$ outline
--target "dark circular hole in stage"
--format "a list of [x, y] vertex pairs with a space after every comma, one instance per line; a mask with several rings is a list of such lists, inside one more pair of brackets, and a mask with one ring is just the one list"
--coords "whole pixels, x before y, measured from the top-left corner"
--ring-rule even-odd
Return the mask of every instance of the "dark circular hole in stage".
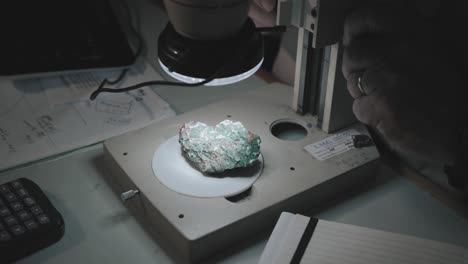
[[301, 125], [293, 121], [285, 120], [281, 120], [272, 124], [271, 128], [270, 129], [272, 134], [276, 137], [283, 140], [292, 141], [300, 140], [307, 136], [307, 130]]
[[184, 218], [184, 214], [179, 214], [179, 216], [177, 216], [181, 219]]
[[296, 169], [294, 167], [290, 167], [290, 170], [293, 171]]
[[124, 157], [125, 156], [129, 154], [126, 152], [123, 153]]

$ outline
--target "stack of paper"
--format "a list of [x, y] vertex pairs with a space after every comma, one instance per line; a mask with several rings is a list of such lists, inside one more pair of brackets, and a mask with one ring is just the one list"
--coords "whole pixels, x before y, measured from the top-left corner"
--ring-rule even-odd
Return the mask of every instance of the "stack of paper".
[[[149, 124], [175, 115], [171, 107], [148, 87], [130, 92], [118, 94], [101, 94], [94, 102], [88, 99], [91, 93], [105, 77], [114, 78], [121, 72], [94, 72], [38, 79], [20, 80], [14, 81], [0, 80], [0, 137], [0, 170], [51, 156], [95, 143], [126, 132], [140, 128]], [[118, 87], [129, 85], [148, 80], [157, 80], [162, 78], [143, 60], [130, 70], [126, 78]]]
[[468, 249], [447, 244], [394, 233], [387, 232], [310, 218], [305, 216], [288, 213], [282, 213], [258, 263], [263, 264], [307, 263], [314, 264], [343, 264], [347, 263], [358, 264], [396, 264], [464, 264], [468, 263]]

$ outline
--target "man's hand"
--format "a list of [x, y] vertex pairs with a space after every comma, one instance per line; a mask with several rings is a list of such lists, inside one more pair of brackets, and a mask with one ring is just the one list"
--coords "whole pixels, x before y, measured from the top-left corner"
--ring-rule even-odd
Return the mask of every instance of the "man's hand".
[[251, 5], [249, 12], [249, 15], [252, 19], [258, 28], [259, 27], [271, 27], [275, 25], [276, 17], [275, 5], [277, 0], [254, 0]]
[[[257, 27], [272, 27], [276, 25], [276, 10], [275, 8], [277, 0], [253, 0], [251, 6], [249, 10], [249, 15], [252, 19]], [[294, 80], [294, 74], [295, 64], [294, 60], [286, 49], [281, 45], [276, 56], [273, 64], [272, 71], [273, 75], [280, 81], [287, 84], [293, 84]]]
[[438, 25], [418, 14], [412, 6], [402, 6], [401, 1], [399, 6], [388, 4], [370, 4], [359, 8], [345, 20], [344, 37], [343, 73], [346, 78], [349, 92], [354, 99], [353, 110], [358, 120], [376, 129], [392, 149], [398, 152], [417, 154], [427, 160], [448, 163], [452, 161], [455, 152], [457, 129], [462, 122], [467, 107], [463, 105], [463, 100], [466, 99], [461, 75], [453, 60], [449, 40], [441, 36]]

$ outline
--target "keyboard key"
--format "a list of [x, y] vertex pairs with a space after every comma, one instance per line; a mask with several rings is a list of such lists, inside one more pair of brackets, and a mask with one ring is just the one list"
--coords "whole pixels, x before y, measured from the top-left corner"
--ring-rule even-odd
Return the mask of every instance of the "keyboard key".
[[11, 235], [6, 231], [0, 231], [0, 241], [3, 242], [7, 241], [11, 239]]
[[21, 202], [16, 201], [14, 202], [13, 202], [10, 204], [11, 208], [15, 211], [19, 211], [23, 209], [23, 206]]
[[9, 202], [15, 201], [17, 198], [17, 196], [13, 193], [9, 192], [11, 193], [8, 193], [4, 194], [5, 199]]
[[6, 207], [0, 207], [0, 217], [3, 217], [7, 216], [11, 214], [10, 210]]
[[12, 227], [11, 226], [10, 230], [13, 234], [17, 236], [22, 234], [26, 231], [24, 227], [20, 225], [16, 225]]
[[27, 197], [23, 199], [25, 200], [24, 201], [27, 206], [31, 206], [37, 203], [36, 202], [32, 197]]
[[33, 214], [36, 215], [42, 214], [43, 212], [42, 208], [41, 208], [37, 205], [33, 206], [30, 209]]
[[10, 183], [13, 188], [18, 189], [23, 187], [22, 183], [20, 181], [16, 180], [17, 181], [14, 181]]
[[44, 224], [46, 224], [50, 222], [49, 218], [45, 215], [44, 214], [42, 215], [37, 216], [37, 221], [38, 219], [39, 223]]
[[31, 214], [25, 211], [21, 211], [17, 213], [18, 218], [22, 221], [24, 221], [30, 218], [31, 218]]
[[17, 191], [18, 196], [23, 198], [29, 195], [27, 191], [23, 188], [19, 189]]
[[0, 185], [0, 193], [6, 194], [7, 193], [11, 192], [9, 188], [6, 184], [2, 184], [4, 185]]
[[38, 226], [37, 222], [33, 220], [29, 220], [24, 223], [24, 224], [28, 230], [31, 230], [37, 228]]
[[12, 226], [13, 225], [18, 224], [18, 220], [13, 216], [9, 216], [5, 218], [4, 221], [8, 226]]

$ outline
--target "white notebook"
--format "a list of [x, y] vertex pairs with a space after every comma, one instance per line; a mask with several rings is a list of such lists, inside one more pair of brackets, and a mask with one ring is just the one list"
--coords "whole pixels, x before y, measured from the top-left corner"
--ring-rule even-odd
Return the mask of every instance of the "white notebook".
[[280, 217], [273, 231], [261, 256], [259, 264], [275, 264], [298, 263], [323, 264], [423, 264], [468, 264], [468, 249], [444, 243], [388, 232], [311, 218], [300, 215], [283, 212]]

